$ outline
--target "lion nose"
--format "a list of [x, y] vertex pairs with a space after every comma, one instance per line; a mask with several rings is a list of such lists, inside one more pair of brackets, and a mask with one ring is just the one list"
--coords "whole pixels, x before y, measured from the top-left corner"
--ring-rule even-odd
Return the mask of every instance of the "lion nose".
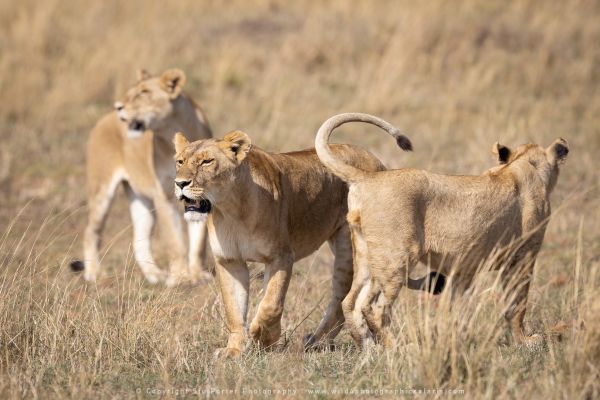
[[182, 189], [190, 184], [192, 182], [189, 180], [176, 180], [175, 183], [180, 189]]

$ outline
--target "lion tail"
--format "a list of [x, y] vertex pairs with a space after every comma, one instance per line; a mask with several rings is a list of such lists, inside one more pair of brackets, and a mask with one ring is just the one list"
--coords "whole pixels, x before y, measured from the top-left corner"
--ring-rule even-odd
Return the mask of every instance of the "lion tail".
[[322, 163], [341, 179], [347, 182], [351, 182], [363, 179], [366, 175], [366, 171], [346, 163], [335, 156], [329, 145], [328, 140], [334, 129], [348, 122], [363, 122], [372, 124], [381, 128], [396, 139], [397, 146], [406, 151], [412, 151], [412, 142], [394, 126], [382, 119], [369, 114], [359, 113], [342, 113], [334, 116], [325, 121], [319, 129], [315, 141], [315, 146], [317, 154]]
[[84, 262], [80, 260], [74, 260], [70, 263], [70, 267], [73, 272], [79, 272], [84, 270], [85, 268]]

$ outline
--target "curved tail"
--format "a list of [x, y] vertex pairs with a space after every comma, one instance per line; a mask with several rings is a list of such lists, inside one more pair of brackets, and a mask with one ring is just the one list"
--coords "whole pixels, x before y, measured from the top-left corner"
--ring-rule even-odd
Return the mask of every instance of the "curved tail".
[[328, 168], [337, 176], [347, 182], [351, 182], [359, 180], [366, 176], [366, 172], [361, 169], [344, 162], [335, 156], [330, 147], [328, 141], [333, 130], [342, 125], [349, 122], [363, 122], [372, 124], [381, 128], [396, 139], [397, 145], [405, 151], [412, 151], [412, 145], [410, 140], [395, 127], [382, 119], [369, 114], [357, 113], [342, 113], [334, 116], [325, 121], [319, 129], [315, 141], [315, 146], [317, 154], [322, 163]]

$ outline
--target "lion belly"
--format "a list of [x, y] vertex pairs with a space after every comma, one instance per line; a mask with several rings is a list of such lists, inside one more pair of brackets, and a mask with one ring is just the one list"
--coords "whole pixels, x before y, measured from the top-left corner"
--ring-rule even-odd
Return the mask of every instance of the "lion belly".
[[[337, 231], [345, 222], [345, 215], [347, 211], [347, 188], [346, 184], [327, 170], [320, 162], [313, 150], [284, 154], [285, 161], [281, 163], [285, 178], [282, 183], [283, 195], [288, 198], [287, 221], [289, 236], [296, 260], [306, 257], [315, 251]], [[311, 168], [297, 168], [296, 163], [311, 164]], [[295, 169], [295, 174], [285, 174], [286, 169]]]

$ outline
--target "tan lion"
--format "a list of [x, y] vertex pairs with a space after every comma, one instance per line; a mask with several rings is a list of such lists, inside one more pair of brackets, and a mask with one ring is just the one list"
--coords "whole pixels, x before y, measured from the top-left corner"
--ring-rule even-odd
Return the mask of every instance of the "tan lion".
[[359, 346], [368, 344], [372, 332], [374, 339], [389, 345], [390, 308], [414, 266], [420, 261], [429, 264], [434, 271], [447, 272], [452, 265], [460, 265], [454, 272], [456, 280], [463, 288], [468, 286], [479, 263], [500, 248], [505, 254], [500, 264], [503, 284], [510, 283], [514, 296], [506, 316], [512, 329], [514, 339], [519, 343], [539, 343], [540, 335], [525, 336], [523, 324], [529, 287], [536, 258], [542, 244], [550, 213], [549, 197], [557, 181], [560, 166], [569, 152], [565, 139], [558, 139], [547, 148], [532, 144], [521, 145], [514, 150], [497, 144], [493, 147], [502, 165], [477, 176], [446, 176], [408, 168], [373, 172], [347, 163], [332, 151], [327, 139], [335, 128], [347, 122], [360, 121], [378, 125], [402, 143], [403, 137], [395, 127], [376, 117], [365, 114], [342, 114], [331, 118], [322, 125], [316, 136], [316, 151], [322, 162], [338, 176], [350, 184], [348, 217], [355, 251], [355, 278], [350, 292], [342, 304], [350, 331]]
[[[226, 135], [222, 140], [210, 139], [190, 143], [181, 133], [175, 136], [177, 173], [175, 183], [175, 195], [185, 202], [186, 218], [198, 218], [197, 214], [208, 213], [208, 228], [210, 244], [215, 258], [217, 278], [225, 309], [229, 338], [226, 348], [218, 352], [225, 357], [238, 357], [247, 345], [247, 314], [249, 290], [249, 273], [247, 261], [265, 263], [264, 295], [249, 329], [249, 335], [265, 349], [278, 342], [281, 332], [280, 322], [294, 262], [311, 254], [327, 240], [335, 256], [332, 286], [332, 297], [324, 317], [315, 333], [308, 340], [307, 346], [336, 337], [344, 321], [341, 303], [350, 288], [352, 280], [352, 253], [350, 235], [346, 221], [347, 205], [347, 185], [328, 171], [319, 161], [313, 149], [281, 154], [269, 153], [251, 145], [250, 138], [244, 132], [236, 131]], [[381, 171], [385, 167], [368, 151], [352, 146], [340, 145], [332, 147], [332, 153], [350, 165], [358, 166], [367, 171]]]
[[188, 221], [189, 245], [189, 257], [186, 262], [186, 252], [179, 213], [172, 199], [172, 184], [175, 173], [172, 158], [173, 148], [172, 139], [175, 132], [185, 130], [194, 139], [211, 138], [211, 130], [202, 109], [182, 90], [185, 82], [185, 74], [180, 69], [169, 69], [159, 76], [154, 77], [143, 71], [138, 72], [138, 82], [128, 91], [122, 102], [115, 102], [115, 111], [104, 116], [91, 131], [87, 148], [88, 221], [84, 238], [84, 261], [74, 261], [71, 265], [74, 270], [84, 269], [84, 278], [90, 282], [96, 279], [100, 266], [98, 251], [103, 228], [113, 197], [118, 186], [122, 183], [129, 199], [133, 230], [133, 243], [135, 258], [146, 279], [153, 284], [167, 276], [155, 263], [151, 250], [151, 235], [156, 215], [165, 234], [170, 252], [170, 273], [166, 284], [172, 285], [182, 280], [201, 278], [206, 275], [202, 263], [205, 247], [206, 225], [201, 221]]

